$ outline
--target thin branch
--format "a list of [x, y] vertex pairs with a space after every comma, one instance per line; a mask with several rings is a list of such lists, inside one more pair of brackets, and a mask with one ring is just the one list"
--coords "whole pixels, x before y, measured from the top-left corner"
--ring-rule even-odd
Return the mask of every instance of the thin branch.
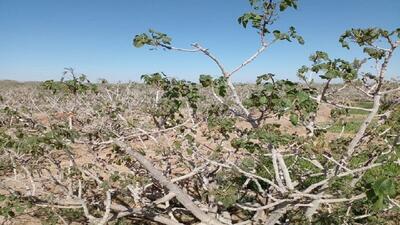
[[320, 202], [323, 203], [327, 204], [332, 203], [349, 202], [351, 202], [362, 199], [366, 197], [367, 197], [365, 193], [361, 193], [363, 194], [360, 194], [356, 196], [354, 196], [350, 198], [346, 198], [330, 199], [321, 199]]
[[399, 91], [400, 91], [400, 87], [394, 89], [383, 91], [381, 91], [380, 94], [388, 94], [393, 93]]
[[228, 77], [227, 73], [224, 68], [224, 67], [220, 61], [212, 54], [207, 50], [209, 49], [204, 48], [197, 43], [195, 43], [191, 45], [197, 49], [202, 52], [217, 64], [217, 65], [221, 71], [222, 74], [226, 77]]
[[262, 44], [260, 48], [250, 57], [241, 64], [231, 72], [230, 73], [226, 75], [226, 77], [230, 77], [231, 76], [235, 73], [237, 72], [248, 64], [252, 62], [254, 60], [264, 51], [265, 51], [268, 46], [269, 45], [265, 44], [266, 43]]
[[235, 204], [239, 207], [246, 210], [251, 211], [259, 211], [273, 208], [278, 205], [283, 203], [289, 201], [288, 199], [285, 199], [281, 200], [271, 203], [270, 204], [258, 207], [252, 207], [246, 206], [239, 204]]
[[400, 204], [395, 201], [388, 196], [387, 195], [388, 200], [398, 208], [400, 208]]
[[365, 111], [370, 112], [373, 110], [371, 109], [370, 109], [359, 107], [348, 106], [336, 103], [326, 100], [323, 101], [326, 103], [332, 105], [339, 108], [348, 109], [352, 109]]
[[274, 171], [275, 176], [275, 180], [276, 180], [280, 188], [286, 191], [286, 190], [280, 177], [280, 173], [277, 159], [277, 153], [275, 149], [270, 150], [272, 151], [272, 159]]
[[279, 153], [277, 153], [277, 159], [283, 174], [285, 181], [286, 185], [290, 191], [294, 189], [294, 186], [291, 180], [289, 172], [287, 167], [281, 154]]
[[186, 52], [198, 52], [201, 50], [197, 48], [193, 49], [189, 49], [174, 47], [169, 45], [161, 44], [163, 43], [159, 43], [157, 44], [169, 50], [172, 50]]
[[102, 218], [98, 224], [99, 225], [103, 225], [107, 223], [109, 221], [110, 217], [110, 213], [112, 200], [111, 197], [113, 190], [111, 189], [109, 190], [107, 190], [105, 204], [106, 207], [105, 212]]

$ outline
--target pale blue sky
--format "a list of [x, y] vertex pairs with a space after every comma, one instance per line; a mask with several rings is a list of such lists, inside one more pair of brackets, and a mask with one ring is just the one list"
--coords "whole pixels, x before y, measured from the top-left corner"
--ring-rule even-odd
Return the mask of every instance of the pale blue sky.
[[[235, 67], [256, 50], [259, 39], [253, 29], [244, 30], [237, 22], [237, 17], [249, 9], [247, 0], [149, 0], [145, 1], [131, 0], [24, 0], [0, 0], [0, 79], [33, 80], [59, 79], [64, 67], [73, 67], [78, 72], [85, 73], [92, 79], [105, 78], [111, 81], [139, 80], [140, 74], [162, 71], [169, 75], [185, 79], [196, 80], [199, 74], [218, 74], [218, 69], [209, 59], [200, 54], [172, 52], [168, 51], [150, 51], [145, 48], [139, 49], [132, 47], [132, 39], [134, 35], [152, 28], [169, 34], [173, 38], [174, 46], [187, 47], [193, 42], [198, 42], [218, 56], [228, 69]], [[337, 40], [339, 36], [344, 30], [354, 27], [371, 27], [378, 26], [389, 30], [400, 27], [400, 0], [300, 0], [298, 11], [290, 10], [281, 15], [276, 27], [285, 30], [291, 25], [295, 26], [306, 42], [303, 46], [293, 43], [281, 42], [270, 48], [255, 62], [236, 75], [235, 81], [252, 81], [257, 75], [268, 72], [276, 73], [281, 78], [294, 79], [298, 68], [304, 64], [308, 64], [308, 56], [316, 50], [328, 51], [332, 56], [350, 59], [361, 56], [361, 49], [355, 48], [349, 51], [341, 48]], [[388, 72], [391, 76], [400, 74], [399, 53], [393, 59]]]

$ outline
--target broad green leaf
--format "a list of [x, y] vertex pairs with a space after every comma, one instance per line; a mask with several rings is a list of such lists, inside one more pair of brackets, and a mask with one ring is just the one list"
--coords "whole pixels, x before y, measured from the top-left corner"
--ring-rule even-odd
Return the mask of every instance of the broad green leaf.
[[298, 123], [298, 118], [297, 114], [291, 114], [290, 117], [290, 122], [294, 125], [296, 126]]
[[394, 184], [392, 180], [388, 178], [382, 178], [378, 180], [377, 180], [372, 187], [375, 193], [383, 197], [389, 195], [391, 195], [395, 193], [395, 188]]
[[259, 103], [262, 105], [266, 104], [268, 100], [266, 96], [261, 96], [259, 99]]

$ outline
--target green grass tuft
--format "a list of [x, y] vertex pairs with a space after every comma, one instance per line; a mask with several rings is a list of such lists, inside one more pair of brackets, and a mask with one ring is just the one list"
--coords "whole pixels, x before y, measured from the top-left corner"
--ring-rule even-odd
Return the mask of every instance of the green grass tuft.
[[[373, 102], [369, 101], [361, 101], [359, 102], [355, 102], [354, 107], [359, 107], [363, 108], [370, 109], [373, 107]], [[358, 109], [349, 109], [349, 114], [352, 115], [365, 115], [369, 113], [370, 112]]]
[[[347, 133], [356, 133], [360, 127], [363, 121], [350, 121], [346, 123], [344, 127], [344, 132]], [[340, 133], [342, 130], [343, 125], [341, 124], [335, 124], [329, 128], [328, 129], [329, 132], [338, 133]]]

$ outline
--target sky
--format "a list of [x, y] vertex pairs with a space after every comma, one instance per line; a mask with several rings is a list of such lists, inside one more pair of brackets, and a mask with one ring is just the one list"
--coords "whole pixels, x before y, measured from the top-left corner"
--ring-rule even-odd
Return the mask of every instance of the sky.
[[[236, 67], [255, 52], [259, 46], [259, 38], [254, 29], [245, 29], [238, 24], [237, 18], [250, 9], [247, 0], [115, 0], [0, 0], [0, 79], [9, 79], [21, 81], [35, 81], [52, 79], [59, 80], [65, 67], [73, 67], [76, 72], [85, 74], [92, 80], [103, 78], [113, 82], [138, 81], [143, 73], [163, 72], [169, 76], [190, 80], [196, 80], [200, 74], [219, 75], [219, 70], [210, 59], [199, 53], [187, 53], [159, 50], [150, 51], [146, 48], [134, 48], [131, 41], [135, 35], [146, 31], [150, 28], [166, 33], [172, 37], [174, 47], [190, 47], [190, 44], [196, 42], [207, 48], [220, 59], [228, 71]], [[272, 28], [286, 31], [289, 26], [295, 26], [298, 32], [306, 40], [304, 45], [286, 42], [280, 42], [271, 46], [254, 62], [235, 75], [234, 80], [238, 82], [253, 82], [258, 74], [275, 73], [280, 79], [296, 79], [296, 70], [303, 65], [309, 65], [308, 56], [317, 50], [327, 51], [332, 57], [340, 57], [348, 60], [363, 56], [360, 48], [354, 47], [350, 50], [342, 49], [337, 39], [348, 28], [380, 27], [390, 30], [400, 27], [400, 0], [299, 0], [299, 10], [288, 10], [282, 14]], [[400, 76], [400, 55], [397, 51], [389, 65], [388, 76]]]

